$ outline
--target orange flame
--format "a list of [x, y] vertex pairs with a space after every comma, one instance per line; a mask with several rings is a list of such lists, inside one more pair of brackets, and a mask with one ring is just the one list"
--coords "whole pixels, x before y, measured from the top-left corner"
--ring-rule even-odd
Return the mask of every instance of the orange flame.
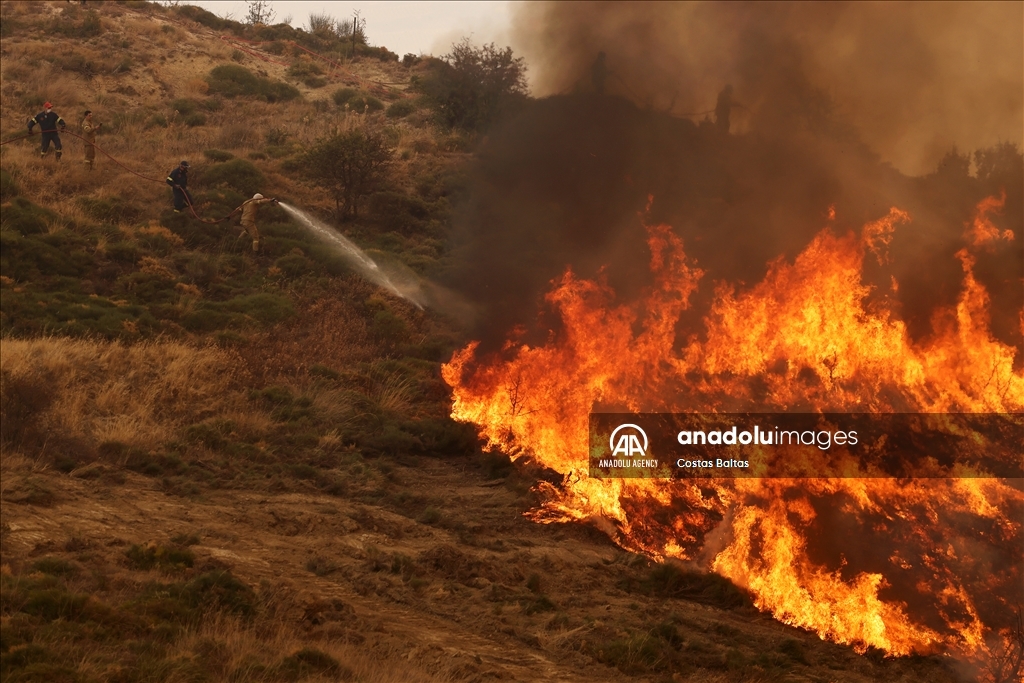
[[[745, 291], [720, 284], [702, 329], [681, 337], [677, 328], [704, 273], [685, 257], [682, 241], [664, 224], [648, 228], [653, 284], [637, 302], [619, 302], [607, 283], [581, 280], [568, 270], [546, 298], [561, 317], [564, 329], [543, 347], [508, 344], [499, 357], [478, 359], [476, 343], [456, 353], [441, 370], [453, 393], [452, 418], [476, 424], [489, 445], [517, 458], [526, 454], [565, 476], [562, 485], [539, 484], [546, 502], [528, 515], [540, 522], [586, 521], [598, 525], [623, 547], [659, 559], [708, 559], [709, 568], [751, 591], [756, 605], [784, 621], [861, 650], [874, 646], [892, 655], [946, 651], [968, 658], [983, 657], [1001, 615], [1020, 591], [1021, 558], [995, 562], [1024, 543], [1024, 493], [1011, 482], [995, 479], [858, 479], [608, 480], [588, 477], [588, 416], [594, 409], [658, 412], [770, 410], [872, 412], [1024, 412], [1024, 374], [1014, 371], [1015, 349], [993, 338], [988, 327], [988, 294], [973, 274], [974, 259], [965, 248], [958, 253], [964, 272], [963, 291], [947, 325], [925, 343], [913, 344], [903, 323], [884, 305], [868, 305], [872, 289], [862, 281], [862, 263], [868, 250], [883, 264], [894, 229], [912, 219], [896, 207], [857, 235], [836, 236], [824, 229], [792, 263], [776, 259], [762, 282]], [[979, 227], [1002, 201], [989, 198], [978, 205], [972, 244], [981, 244]], [[849, 536], [832, 541], [826, 515], [871, 539]]]
[[990, 217], [991, 214], [1001, 215], [1006, 199], [1005, 188], [1001, 193], [1000, 198], [990, 197], [985, 198], [977, 205], [974, 217], [967, 232], [968, 239], [973, 246], [982, 246], [1000, 239], [1012, 242], [1014, 238], [1014, 232], [1008, 229], [1001, 232], [993, 223]]

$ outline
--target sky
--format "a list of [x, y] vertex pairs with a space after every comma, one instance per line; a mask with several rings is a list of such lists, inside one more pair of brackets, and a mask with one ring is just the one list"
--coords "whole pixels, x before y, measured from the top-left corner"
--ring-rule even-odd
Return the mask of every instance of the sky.
[[[290, 24], [296, 28], [307, 27], [310, 14], [326, 13], [336, 19], [349, 19], [355, 9], [366, 22], [366, 33], [371, 45], [383, 46], [400, 56], [408, 53], [442, 55], [450, 51], [451, 45], [466, 36], [477, 44], [496, 42], [500, 47], [508, 44], [511, 24], [512, 2], [465, 1], [453, 2], [374, 1], [344, 2], [321, 0], [271, 0], [271, 8], [276, 13], [275, 23], [284, 22], [290, 17]], [[247, 15], [248, 3], [244, 0], [187, 0], [186, 4], [198, 5], [219, 16], [243, 22]]]

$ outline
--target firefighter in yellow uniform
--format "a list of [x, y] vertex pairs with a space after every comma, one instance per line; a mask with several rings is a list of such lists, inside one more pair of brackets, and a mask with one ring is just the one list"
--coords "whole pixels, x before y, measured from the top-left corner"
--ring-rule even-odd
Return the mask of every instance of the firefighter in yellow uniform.
[[240, 223], [245, 230], [253, 239], [253, 252], [258, 252], [260, 248], [260, 236], [255, 222], [259, 205], [268, 203], [277, 204], [279, 200], [271, 198], [264, 198], [262, 194], [256, 193], [253, 197], [242, 204], [239, 208], [242, 213]]
[[93, 169], [95, 157], [95, 144], [97, 133], [101, 125], [92, 121], [92, 111], [86, 110], [81, 126], [82, 132], [82, 137], [85, 143], [85, 162], [90, 171]]

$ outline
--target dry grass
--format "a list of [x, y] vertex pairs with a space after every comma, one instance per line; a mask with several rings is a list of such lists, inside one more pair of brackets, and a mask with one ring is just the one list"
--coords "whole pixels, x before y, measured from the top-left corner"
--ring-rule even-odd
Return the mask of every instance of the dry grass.
[[181, 427], [226, 412], [248, 412], [244, 396], [234, 387], [238, 378], [237, 361], [229, 352], [212, 347], [198, 347], [181, 342], [155, 341], [128, 346], [120, 343], [60, 338], [40, 338], [28, 340], [5, 340], [0, 349], [0, 360], [6, 381], [28, 381], [49, 387], [53, 401], [39, 418], [48, 430], [96, 444], [111, 441], [143, 446], [169, 438]]
[[[213, 616], [175, 643], [175, 652], [167, 653], [172, 657], [178, 656], [187, 657], [212, 643], [220, 645], [219, 658], [226, 672], [245, 672], [248, 666], [253, 672], [249, 675], [236, 673], [231, 678], [232, 682], [263, 681], [265, 674], [254, 665], [266, 661], [269, 654], [278, 656], [287, 655], [311, 646], [308, 638], [302, 638], [285, 619], [264, 618], [254, 624], [248, 624], [228, 615], [217, 614]], [[351, 679], [366, 683], [440, 683], [453, 680], [447, 676], [434, 674], [394, 651], [376, 652], [372, 655], [352, 645], [325, 640], [311, 644], [315, 649], [328, 655], [352, 672]], [[319, 681], [318, 676], [302, 680]]]

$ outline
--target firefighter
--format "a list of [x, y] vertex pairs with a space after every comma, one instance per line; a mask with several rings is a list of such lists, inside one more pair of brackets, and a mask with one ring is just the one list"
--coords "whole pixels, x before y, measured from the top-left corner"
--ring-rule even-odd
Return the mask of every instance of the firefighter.
[[84, 160], [90, 171], [93, 169], [95, 157], [95, 144], [97, 133], [102, 124], [92, 121], [92, 110], [86, 110], [84, 116], [81, 127], [85, 144], [85, 155]]
[[56, 159], [60, 161], [62, 154], [62, 145], [58, 131], [64, 131], [66, 127], [64, 120], [53, 110], [50, 101], [43, 104], [43, 111], [28, 120], [28, 130], [31, 135], [35, 125], [39, 124], [42, 136], [41, 145], [41, 159], [47, 155], [51, 141], [54, 146]]
[[733, 89], [732, 85], [726, 85], [723, 90], [719, 93], [714, 112], [715, 114], [715, 125], [718, 131], [723, 134], [728, 134], [730, 127], [730, 117], [732, 108], [740, 106], [733, 101]]
[[174, 211], [177, 213], [193, 204], [192, 198], [187, 189], [188, 177], [188, 172], [190, 165], [188, 161], [182, 160], [177, 168], [171, 171], [166, 180], [167, 184], [171, 186], [173, 190]]
[[242, 213], [240, 221], [241, 225], [245, 230], [253, 239], [252, 249], [254, 253], [260, 251], [260, 236], [255, 221], [259, 204], [270, 203], [276, 205], [279, 201], [274, 198], [264, 198], [262, 194], [256, 192], [253, 197], [242, 204], [237, 210], [241, 210]]

